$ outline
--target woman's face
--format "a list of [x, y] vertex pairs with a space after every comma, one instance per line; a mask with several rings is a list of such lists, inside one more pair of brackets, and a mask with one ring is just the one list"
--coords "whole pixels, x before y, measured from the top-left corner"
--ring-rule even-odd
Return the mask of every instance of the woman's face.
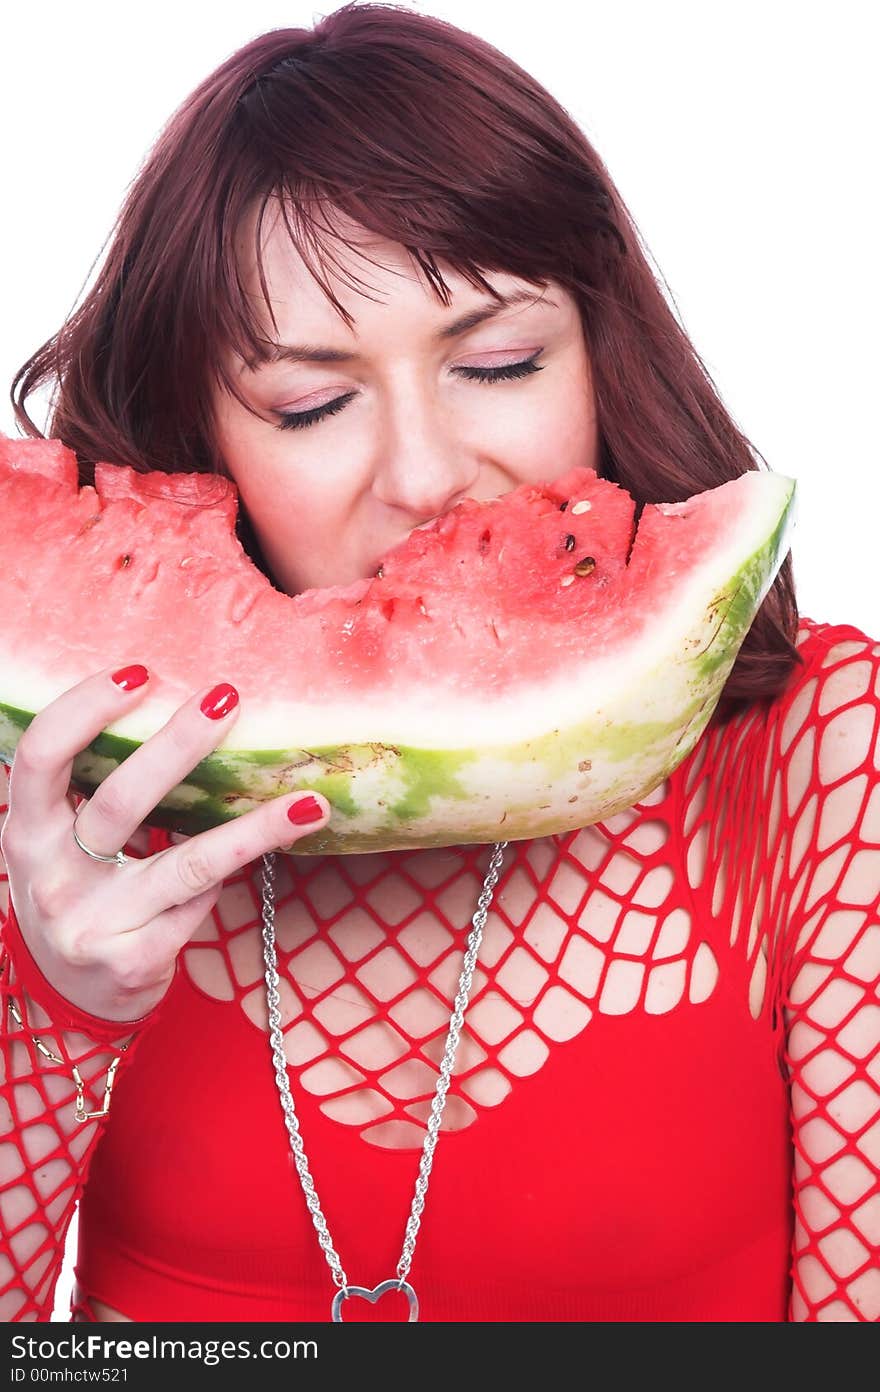
[[[419, 526], [444, 513], [464, 497], [488, 501], [524, 483], [547, 481], [576, 465], [598, 468], [598, 436], [588, 358], [576, 302], [554, 282], [544, 292], [506, 273], [488, 273], [486, 279], [505, 296], [529, 296], [497, 313], [495, 301], [440, 265], [453, 297], [448, 309], [440, 303], [403, 247], [346, 224], [375, 266], [334, 241], [333, 254], [367, 287], [355, 291], [333, 276], [333, 291], [355, 319], [351, 332], [311, 276], [280, 223], [266, 221], [264, 266], [278, 333], [264, 313], [264, 334], [278, 348], [277, 358], [252, 370], [237, 356], [227, 364], [257, 416], [252, 415], [227, 391], [218, 389], [215, 401], [219, 448], [249, 516], [275, 582], [287, 593], [351, 582], [374, 575], [383, 555]], [[470, 370], [506, 368], [528, 360], [541, 369], [493, 383], [470, 379]], [[242, 264], [249, 291], [264, 306], [253, 252]], [[251, 226], [239, 246], [254, 246]]]

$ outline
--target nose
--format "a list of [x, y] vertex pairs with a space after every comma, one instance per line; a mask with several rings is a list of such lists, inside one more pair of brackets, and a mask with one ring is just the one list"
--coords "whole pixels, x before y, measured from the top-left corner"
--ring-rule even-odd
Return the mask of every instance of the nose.
[[448, 413], [428, 390], [411, 389], [399, 393], [395, 400], [388, 403], [385, 425], [376, 446], [378, 455], [373, 487], [374, 495], [387, 506], [401, 509], [410, 525], [418, 525], [446, 512], [460, 499], [470, 494], [479, 475], [479, 458], [477, 452], [463, 441], [448, 419]]

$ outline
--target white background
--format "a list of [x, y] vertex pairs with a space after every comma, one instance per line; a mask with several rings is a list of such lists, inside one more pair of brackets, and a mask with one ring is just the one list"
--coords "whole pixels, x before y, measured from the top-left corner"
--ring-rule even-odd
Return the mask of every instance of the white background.
[[[871, 0], [839, 0], [834, 6], [793, 0], [739, 0], [733, 3], [544, 0], [530, 7], [480, 0], [436, 0], [407, 6], [454, 22], [488, 39], [537, 77], [580, 124], [605, 161], [666, 284], [676, 310], [734, 418], [776, 471], [798, 479], [799, 505], [793, 552], [801, 612], [820, 620], [851, 623], [880, 639], [880, 590], [876, 578], [880, 461], [875, 420], [878, 392], [878, 273], [876, 49], [869, 31], [876, 12]], [[4, 191], [0, 340], [0, 431], [14, 431], [7, 389], [15, 370], [59, 325], [81, 294], [126, 190], [161, 125], [193, 86], [234, 49], [269, 27], [308, 27], [336, 4], [280, 3], [61, 3], [6, 7], [0, 26], [5, 61], [0, 106]], [[67, 1318], [69, 1261], [57, 1293], [56, 1318]]]

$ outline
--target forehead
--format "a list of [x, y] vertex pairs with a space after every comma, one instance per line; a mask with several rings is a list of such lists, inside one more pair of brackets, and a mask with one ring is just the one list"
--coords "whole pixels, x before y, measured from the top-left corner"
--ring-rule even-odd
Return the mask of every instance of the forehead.
[[[279, 326], [295, 310], [297, 322], [342, 326], [344, 320], [322, 288], [295, 241], [307, 247], [309, 259], [353, 320], [370, 316], [372, 306], [396, 304], [442, 315], [444, 305], [434, 286], [430, 285], [415, 258], [401, 243], [389, 242], [335, 209], [320, 219], [318, 231], [307, 229], [289, 208], [285, 212], [276, 198], [267, 203], [259, 229], [259, 255], [257, 247], [259, 208], [251, 208], [236, 241], [237, 258], [247, 293], [258, 302], [258, 310], [267, 326], [266, 297]], [[440, 261], [439, 267], [453, 300], [460, 302], [463, 296], [487, 298], [454, 268]], [[488, 283], [501, 294], [525, 287], [537, 294], [536, 287], [509, 272], [483, 272]]]

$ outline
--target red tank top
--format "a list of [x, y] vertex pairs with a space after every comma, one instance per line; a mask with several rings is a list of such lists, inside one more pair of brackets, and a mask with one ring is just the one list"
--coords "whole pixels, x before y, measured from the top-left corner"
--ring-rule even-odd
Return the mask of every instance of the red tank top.
[[[880, 1183], [880, 1027], [876, 1031], [880, 880], [880, 649], [855, 628], [802, 622], [802, 667], [779, 698], [707, 730], [695, 749], [656, 794], [597, 828], [509, 845], [487, 926], [409, 1275], [426, 1321], [781, 1321], [787, 1318], [879, 1318], [877, 1223], [866, 1203]], [[334, 1286], [293, 1165], [266, 1032], [259, 925], [259, 865], [237, 876], [239, 917], [188, 947], [173, 985], [120, 1077], [81, 1199], [76, 1276], [83, 1290], [137, 1320], [328, 1320]], [[327, 1223], [350, 1284], [370, 1288], [396, 1274], [460, 964], [490, 847], [451, 848], [445, 875], [426, 885], [414, 851], [325, 863], [314, 879], [301, 860], [291, 889], [304, 907], [277, 953], [285, 996], [289, 1073], [308, 1160]], [[375, 900], [391, 875], [406, 889], [398, 922], [382, 922]], [[344, 1318], [401, 1318], [403, 1297], [388, 1296], [374, 1308], [349, 1299]], [[831, 1270], [827, 1236], [842, 1228], [850, 1269]], [[208, 953], [225, 968], [206, 992]]]

